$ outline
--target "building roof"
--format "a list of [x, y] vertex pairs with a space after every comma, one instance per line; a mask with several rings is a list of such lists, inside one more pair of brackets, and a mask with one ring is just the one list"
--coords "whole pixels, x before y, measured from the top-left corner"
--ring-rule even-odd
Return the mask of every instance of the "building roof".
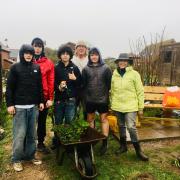
[[1, 41], [0, 43], [1, 49], [5, 51], [9, 52], [9, 50]]

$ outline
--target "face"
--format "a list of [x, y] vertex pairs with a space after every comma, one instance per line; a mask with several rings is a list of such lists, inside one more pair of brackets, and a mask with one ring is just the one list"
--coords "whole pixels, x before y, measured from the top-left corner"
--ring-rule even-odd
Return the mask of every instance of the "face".
[[66, 52], [65, 52], [61, 54], [60, 58], [62, 61], [63, 62], [69, 62], [70, 58], [70, 55]]
[[34, 47], [35, 55], [40, 55], [42, 52], [42, 47], [43, 46], [39, 45], [34, 44], [33, 47]]
[[92, 63], [98, 63], [99, 59], [99, 55], [96, 53], [92, 54], [90, 54], [90, 58]]
[[119, 68], [122, 69], [126, 68], [128, 65], [128, 61], [124, 60], [120, 61], [117, 62]]
[[76, 48], [77, 56], [82, 55], [80, 56], [85, 56], [86, 54], [86, 50], [87, 50], [85, 46], [81, 45]]
[[33, 57], [33, 55], [32, 54], [27, 52], [28, 53], [24, 53], [24, 58], [26, 62], [31, 62], [31, 61]]

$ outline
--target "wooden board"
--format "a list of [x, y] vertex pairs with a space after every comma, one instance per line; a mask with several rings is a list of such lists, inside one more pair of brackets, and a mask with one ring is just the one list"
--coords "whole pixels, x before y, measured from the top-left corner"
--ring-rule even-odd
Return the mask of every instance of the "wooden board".
[[163, 108], [162, 104], [145, 104], [144, 107], [147, 108]]
[[157, 94], [153, 93], [155, 94], [149, 93], [145, 93], [144, 96], [145, 96], [145, 100], [153, 100], [162, 101], [163, 97], [163, 94]]
[[144, 92], [147, 93], [153, 93], [164, 94], [165, 91], [167, 87], [155, 86], [144, 86]]

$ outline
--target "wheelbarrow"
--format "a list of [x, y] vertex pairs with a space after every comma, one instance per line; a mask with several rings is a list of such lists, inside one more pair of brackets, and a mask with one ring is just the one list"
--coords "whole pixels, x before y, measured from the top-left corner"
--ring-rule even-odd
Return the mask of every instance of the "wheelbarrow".
[[78, 142], [68, 143], [64, 143], [59, 140], [57, 148], [56, 156], [57, 162], [60, 165], [64, 164], [63, 163], [64, 157], [66, 153], [70, 159], [74, 162], [77, 171], [78, 171], [82, 178], [87, 179], [91, 179], [95, 178], [98, 174], [95, 165], [95, 160], [94, 156], [93, 147], [97, 142], [106, 138], [106, 137], [99, 132], [95, 129], [88, 127], [88, 128], [81, 138]]

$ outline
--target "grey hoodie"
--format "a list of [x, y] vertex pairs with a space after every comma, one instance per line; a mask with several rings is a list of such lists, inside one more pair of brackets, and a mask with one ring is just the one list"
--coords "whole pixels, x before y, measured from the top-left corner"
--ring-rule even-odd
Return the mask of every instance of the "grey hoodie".
[[[110, 86], [111, 82], [112, 73], [110, 69], [104, 62], [101, 56], [100, 52], [97, 48], [93, 48], [89, 51], [88, 62], [87, 66], [83, 69], [82, 73], [83, 85], [85, 93], [85, 100], [86, 102], [97, 103], [108, 103]], [[90, 59], [90, 55], [92, 52], [93, 50], [99, 54], [99, 61], [98, 65], [94, 66]]]

